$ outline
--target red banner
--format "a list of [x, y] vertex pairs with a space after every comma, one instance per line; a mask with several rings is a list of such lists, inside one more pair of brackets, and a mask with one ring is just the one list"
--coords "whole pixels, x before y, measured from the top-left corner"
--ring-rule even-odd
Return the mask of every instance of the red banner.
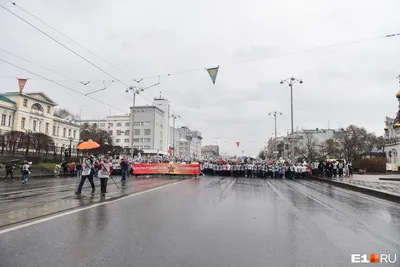
[[18, 82], [21, 95], [22, 93], [22, 92], [28, 79], [22, 79], [18, 78]]
[[200, 173], [200, 164], [167, 164], [161, 163], [163, 164], [134, 164], [133, 167], [133, 173], [136, 174], [178, 174], [195, 175], [199, 175]]

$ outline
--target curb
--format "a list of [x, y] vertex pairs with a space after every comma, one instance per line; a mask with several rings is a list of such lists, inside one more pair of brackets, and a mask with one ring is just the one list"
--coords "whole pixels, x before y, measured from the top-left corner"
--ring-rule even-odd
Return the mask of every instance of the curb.
[[379, 178], [379, 180], [388, 181], [400, 181], [400, 178]]
[[365, 187], [353, 185], [352, 184], [344, 183], [332, 180], [324, 179], [313, 176], [309, 176], [310, 179], [326, 183], [354, 191], [359, 192], [377, 197], [398, 203], [400, 203], [400, 196], [380, 191]]

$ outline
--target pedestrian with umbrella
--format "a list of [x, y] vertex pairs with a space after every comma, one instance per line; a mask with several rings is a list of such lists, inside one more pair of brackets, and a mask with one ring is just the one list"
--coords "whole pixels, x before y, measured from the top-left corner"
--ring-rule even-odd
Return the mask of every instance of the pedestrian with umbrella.
[[86, 179], [88, 179], [91, 185], [92, 190], [91, 193], [94, 194], [95, 190], [95, 185], [93, 179], [94, 170], [93, 167], [93, 160], [88, 153], [82, 163], [82, 175], [80, 183], [78, 187], [78, 189], [75, 193], [75, 194], [80, 195], [84, 184]]

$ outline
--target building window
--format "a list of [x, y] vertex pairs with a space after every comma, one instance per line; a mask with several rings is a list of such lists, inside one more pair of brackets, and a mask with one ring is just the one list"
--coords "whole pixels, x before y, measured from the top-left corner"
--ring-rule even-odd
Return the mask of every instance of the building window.
[[66, 137], [66, 128], [63, 128], [63, 137]]
[[150, 135], [151, 133], [151, 129], [144, 129], [144, 135]]
[[45, 126], [45, 133], [48, 134], [49, 132], [49, 123], [46, 123]]
[[121, 130], [117, 130], [116, 132], [117, 136], [120, 136], [121, 134]]
[[108, 131], [109, 135], [113, 135], [113, 130], [110, 130]]
[[105, 123], [100, 123], [100, 127], [105, 127]]
[[108, 127], [113, 127], [113, 123], [108, 123]]
[[70, 138], [72, 131], [70, 128], [68, 131], [68, 135]]
[[73, 137], [75, 140], [76, 136], [76, 130], [74, 130], [73, 133]]
[[21, 129], [25, 129], [25, 126], [26, 118], [21, 118]]
[[28, 106], [28, 99], [24, 99], [23, 102], [23, 106], [26, 107]]
[[147, 126], [145, 125], [149, 125], [152, 123], [149, 121], [146, 121], [142, 122], [141, 126], [142, 125]]
[[1, 123], [2, 126], [5, 126], [6, 124], [7, 115], [6, 114], [2, 114]]
[[117, 127], [121, 127], [122, 125], [122, 123], [117, 123], [116, 125]]
[[148, 143], [152, 142], [151, 141], [151, 139], [149, 138], [145, 138], [144, 137], [143, 142]]
[[57, 136], [59, 136], [59, 131], [60, 127], [58, 125], [57, 127]]
[[11, 127], [12, 119], [12, 115], [9, 115], [9, 121], [8, 126]]
[[53, 136], [57, 135], [56, 134], [56, 126], [53, 126]]
[[134, 129], [134, 135], [140, 135], [140, 129]]
[[130, 132], [131, 131], [127, 130], [125, 132], [125, 136], [129, 136]]
[[143, 145], [143, 149], [150, 149], [150, 146], [149, 145], [145, 145], [144, 147]]
[[141, 124], [141, 122], [134, 122], [134, 126], [140, 126]]
[[126, 127], [129, 127], [130, 125], [129, 121], [128, 123], [127, 121], [125, 124]]
[[37, 131], [37, 121], [35, 120], [33, 120], [33, 131]]
[[50, 113], [51, 111], [51, 107], [49, 106], [47, 106], [47, 113]]
[[135, 138], [134, 137], [133, 142], [139, 142], [139, 138]]
[[127, 143], [129, 142], [129, 139], [124, 139], [124, 142]]
[[116, 143], [120, 143], [121, 140], [120, 139], [116, 139]]

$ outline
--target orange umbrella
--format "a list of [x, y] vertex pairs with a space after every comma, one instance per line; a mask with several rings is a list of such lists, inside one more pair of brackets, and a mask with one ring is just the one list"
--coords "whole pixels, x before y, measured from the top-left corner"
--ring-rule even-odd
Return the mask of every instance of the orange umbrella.
[[91, 140], [88, 140], [88, 141], [80, 143], [77, 147], [77, 149], [81, 150], [85, 150], [94, 149], [100, 147], [100, 145], [98, 143]]

